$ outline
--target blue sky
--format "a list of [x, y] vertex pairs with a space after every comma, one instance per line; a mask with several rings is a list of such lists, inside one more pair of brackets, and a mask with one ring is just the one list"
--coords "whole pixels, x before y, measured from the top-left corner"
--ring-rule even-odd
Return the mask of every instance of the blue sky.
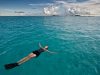
[[32, 14], [33, 12], [35, 16], [36, 13], [36, 15], [40, 15], [43, 14], [42, 10], [44, 10], [42, 9], [48, 5], [48, 4], [55, 3], [57, 1], [61, 1], [69, 3], [73, 2], [71, 3], [84, 3], [85, 1], [85, 3], [89, 1], [100, 1], [98, 0], [0, 0], [0, 14], [1, 12], [0, 16], [1, 15], [5, 14], [4, 15], [6, 14], [7, 16], [7, 13], [12, 13], [13, 15], [15, 11], [21, 11], [26, 12]]
[[0, 5], [7, 5], [5, 4], [10, 5], [14, 5], [12, 4], [19, 5], [24, 5], [30, 3], [35, 3], [33, 4], [37, 3], [39, 3], [43, 2], [41, 3], [50, 2], [47, 0], [48, 1], [43, 0], [45, 1], [37, 0], [0, 0]]
[[[4, 0], [0, 0], [0, 7], [5, 8], [9, 8], [7, 7], [12, 8], [25, 8], [23, 7], [28, 8], [29, 7], [28, 4], [39, 4], [44, 3], [44, 4], [48, 3], [52, 3], [56, 1], [61, 1], [63, 0]], [[79, 2], [83, 2], [88, 0], [64, 0], [63, 1], [70, 2], [76, 2], [74, 1]]]
[[[6, 14], [7, 15], [7, 13], [5, 12], [12, 13], [13, 14], [14, 11], [23, 11], [28, 13], [31, 13], [32, 14], [32, 12], [34, 12], [34, 14], [39, 15], [42, 14], [42, 9], [43, 9], [43, 7], [45, 7], [45, 4], [54, 2], [54, 0], [0, 0], [0, 11], [1, 11], [1, 14], [4, 14], [5, 15]], [[32, 4], [32, 5], [31, 5]], [[9, 15], [9, 14], [8, 15]]]
[[11, 9], [11, 7], [15, 8], [20, 7], [28, 7], [28, 4], [35, 4], [46, 3], [50, 3], [54, 1], [52, 0], [0, 0], [0, 7], [10, 7]]

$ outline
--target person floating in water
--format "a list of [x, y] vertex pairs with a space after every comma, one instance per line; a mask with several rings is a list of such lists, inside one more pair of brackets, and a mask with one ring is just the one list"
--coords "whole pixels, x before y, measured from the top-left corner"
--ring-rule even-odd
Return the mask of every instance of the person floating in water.
[[5, 65], [5, 69], [8, 69], [6, 70], [11, 69], [22, 64], [27, 61], [31, 59], [32, 58], [38, 57], [42, 52], [43, 52], [56, 53], [54, 52], [48, 51], [48, 46], [42, 47], [40, 43], [39, 44], [40, 49], [36, 50], [32, 52], [27, 56], [23, 58], [16, 63], [7, 64]]

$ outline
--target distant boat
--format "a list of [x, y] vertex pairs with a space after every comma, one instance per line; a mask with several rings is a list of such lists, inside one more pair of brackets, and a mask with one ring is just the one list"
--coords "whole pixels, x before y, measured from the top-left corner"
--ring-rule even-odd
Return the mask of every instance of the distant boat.
[[74, 15], [76, 16], [80, 16], [82, 15], [76, 14]]

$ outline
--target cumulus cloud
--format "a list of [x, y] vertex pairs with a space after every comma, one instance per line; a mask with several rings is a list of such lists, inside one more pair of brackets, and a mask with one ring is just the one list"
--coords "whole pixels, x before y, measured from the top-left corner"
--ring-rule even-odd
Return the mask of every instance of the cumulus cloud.
[[[69, 7], [73, 8], [72, 7], [78, 10], [79, 12], [81, 9], [82, 12], [86, 11], [91, 13], [89, 14], [100, 15], [100, 0], [90, 0], [82, 2], [77, 2], [77, 0], [56, 0], [52, 3], [44, 3], [36, 4], [32, 3], [25, 5], [29, 7], [30, 5], [30, 10], [25, 10], [27, 11], [20, 9], [22, 10], [17, 9], [19, 10], [9, 9], [4, 9], [0, 10], [0, 15], [11, 15], [16, 16], [20, 15], [18, 16], [24, 15], [22, 16], [29, 15], [38, 15], [38, 13], [42, 15], [43, 15], [43, 9], [46, 8], [47, 11], [47, 8], [46, 7], [55, 6], [50, 10], [54, 11], [54, 8], [57, 12], [56, 13], [58, 14], [62, 12], [62, 13], [66, 11], [63, 11], [67, 9], [70, 10], [70, 9], [67, 8], [71, 8]], [[25, 9], [27, 9], [26, 7]], [[49, 12], [49, 9], [48, 10]]]
[[63, 0], [57, 1], [59, 0], [55, 1], [55, 4], [58, 4], [63, 6], [65, 10], [66, 8], [66, 10], [70, 8], [71, 8], [75, 10], [82, 12], [80, 13], [86, 12], [87, 14], [87, 12], [92, 15], [100, 15], [100, 8], [99, 10], [100, 6], [100, 0], [92, 0], [81, 2], [75, 2], [77, 0], [72, 0], [70, 1], [75, 1], [71, 3], [68, 2], [68, 0], [67, 1]]
[[[51, 15], [49, 14], [54, 13], [58, 14], [62, 15], [60, 14], [65, 14], [66, 10], [69, 11], [69, 9], [71, 13], [77, 12], [76, 11], [76, 9], [78, 13], [79, 12], [83, 14], [85, 13], [86, 16], [86, 14], [89, 15], [100, 15], [100, 8], [99, 10], [100, 6], [100, 1], [98, 0], [90, 0], [82, 2], [77, 2], [77, 0], [57, 0], [55, 1], [53, 2], [55, 3], [51, 3], [39, 4], [28, 4], [32, 6], [38, 5], [41, 6], [45, 7], [44, 8], [44, 13]], [[54, 8], [57, 7], [57, 9]]]

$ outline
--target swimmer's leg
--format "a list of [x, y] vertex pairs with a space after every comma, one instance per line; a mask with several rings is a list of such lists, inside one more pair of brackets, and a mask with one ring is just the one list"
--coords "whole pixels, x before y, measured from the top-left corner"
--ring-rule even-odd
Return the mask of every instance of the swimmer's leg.
[[20, 65], [25, 62], [29, 60], [34, 57], [36, 57], [36, 54], [30, 53], [29, 55], [23, 58], [19, 61], [17, 63], [13, 63], [7, 64], [4, 65], [6, 70], [8, 70]]
[[25, 62], [29, 60], [30, 58], [31, 57], [27, 56], [23, 58], [17, 62], [18, 64], [19, 65], [20, 65]]
[[20, 65], [27, 61], [36, 56], [35, 54], [31, 53], [29, 55], [23, 58], [17, 62], [18, 64], [19, 65]]

